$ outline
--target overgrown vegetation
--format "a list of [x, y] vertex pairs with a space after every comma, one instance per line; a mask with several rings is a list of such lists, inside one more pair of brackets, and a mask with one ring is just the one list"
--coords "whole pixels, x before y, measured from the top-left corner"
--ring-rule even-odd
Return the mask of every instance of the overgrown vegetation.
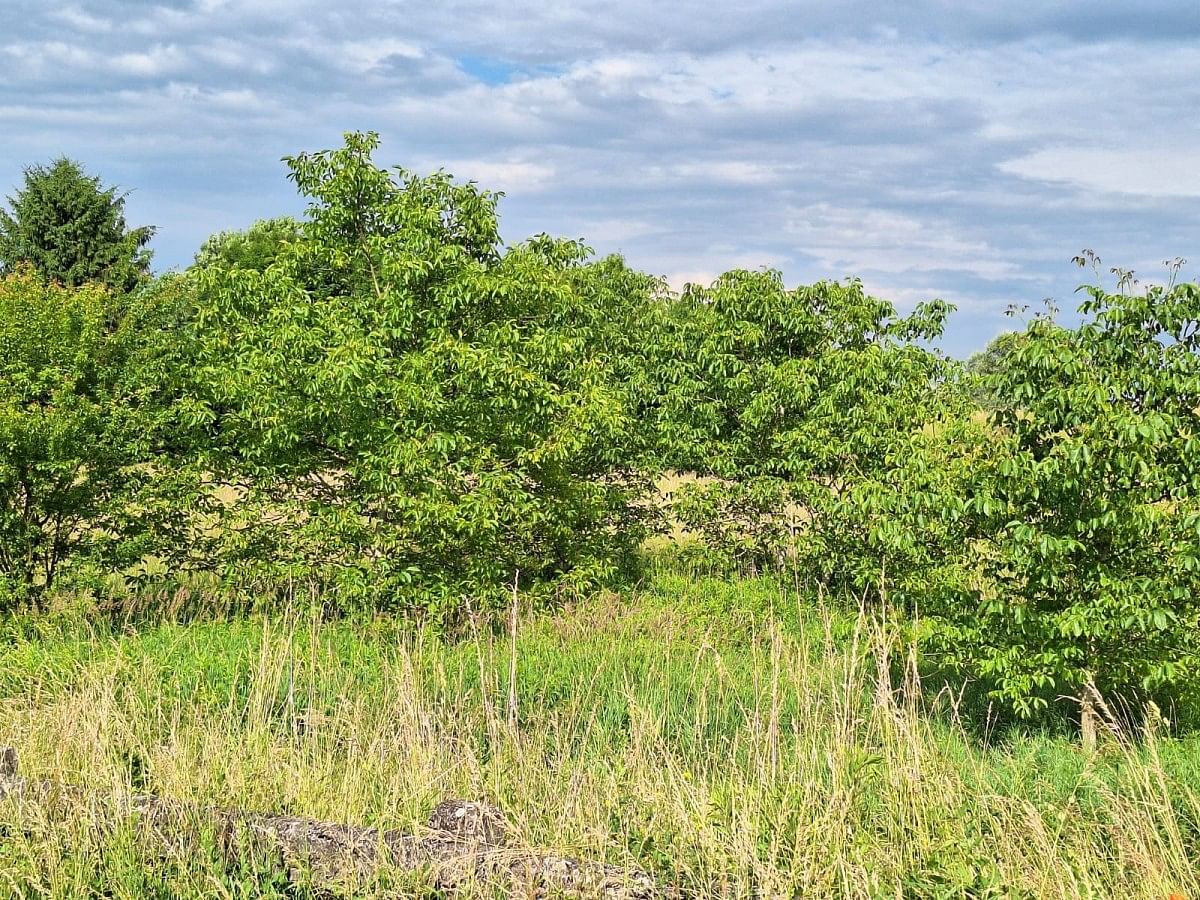
[[[285, 160], [308, 212], [213, 236], [186, 272], [146, 277], [148, 229], [125, 230], [119, 197], [74, 167], [32, 168], [0, 227], [0, 605], [5, 611], [0, 730], [50, 774], [198, 800], [294, 809], [341, 820], [411, 824], [434, 784], [497, 797], [520, 819], [523, 840], [637, 861], [697, 894], [892, 896], [1155, 896], [1196, 887], [1197, 779], [1188, 759], [1200, 667], [1200, 284], [1139, 285], [1121, 269], [1108, 289], [1097, 257], [1077, 321], [1039, 312], [965, 366], [936, 349], [950, 306], [935, 299], [904, 316], [853, 279], [787, 288], [778, 273], [735, 271], [680, 292], [578, 242], [541, 235], [507, 244], [498, 233], [497, 195], [451, 178], [377, 166], [377, 136], [348, 134], [344, 147]], [[205, 864], [154, 864], [115, 823], [99, 852], [89, 831], [0, 841], [0, 872], [19, 893], [79, 897], [106, 881], [161, 895], [198, 894], [218, 876]], [[498, 712], [505, 661], [492, 631], [518, 607], [529, 616], [520, 636], [518, 723]], [[70, 219], [75, 256], [31, 250], [47, 216]], [[636, 590], [650, 559], [668, 557], [720, 577], [662, 577]], [[271, 896], [260, 872], [228, 896]]]
[[65, 568], [76, 581], [129, 567], [185, 529], [181, 523], [189, 514], [172, 461], [180, 434], [170, 416], [174, 396], [171, 378], [179, 352], [170, 329], [178, 315], [178, 295], [167, 282], [133, 296], [116, 294], [96, 283], [74, 289], [44, 280], [27, 265], [0, 279], [0, 598], [39, 605]]
[[320, 573], [343, 598], [382, 607], [417, 607], [439, 618], [459, 616], [469, 600], [492, 608], [516, 583], [530, 591], [597, 583], [631, 555], [641, 536], [635, 504], [645, 480], [622, 457], [638, 428], [614, 372], [606, 335], [623, 324], [630, 297], [591, 288], [608, 270], [586, 267], [587, 253], [579, 244], [542, 237], [508, 248], [499, 243], [494, 196], [468, 185], [379, 169], [371, 162], [374, 138], [353, 136], [343, 150], [290, 159], [291, 176], [311, 202], [308, 219], [264, 270], [236, 265], [202, 267], [196, 279], [195, 386], [212, 440], [202, 451], [215, 474], [244, 488], [239, 513], [254, 507], [257, 544], [242, 559], [297, 577]]
[[[955, 716], [953, 698], [920, 689], [906, 641], [885, 621], [803, 601], [777, 580], [662, 576], [624, 597], [602, 594], [567, 610], [522, 621], [517, 646], [517, 722], [508, 723], [509, 639], [488, 633], [452, 643], [392, 620], [324, 623], [307, 613], [225, 622], [162, 625], [134, 632], [79, 627], [72, 618], [35, 622], [0, 655], [0, 734], [12, 735], [30, 775], [85, 783], [102, 797], [149, 791], [193, 803], [260, 809], [419, 831], [432, 805], [447, 795], [493, 799], [511, 816], [518, 844], [644, 867], [693, 896], [1163, 897], [1200, 889], [1200, 779], [1196, 741], [1167, 738], [1154, 721], [1089, 757], [1060, 734], [1006, 732], [985, 740]], [[30, 896], [286, 896], [278, 871], [229, 870], [218, 854], [164, 859], [112, 808], [86, 809], [116, 828], [106, 836], [49, 821], [32, 832], [0, 804], [10, 837], [0, 841], [0, 881]], [[386, 873], [355, 896], [396, 896]]]

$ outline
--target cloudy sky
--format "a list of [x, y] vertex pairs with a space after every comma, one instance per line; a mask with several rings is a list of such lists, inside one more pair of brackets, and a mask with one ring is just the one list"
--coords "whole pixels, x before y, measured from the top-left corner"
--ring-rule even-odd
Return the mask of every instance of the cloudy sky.
[[379, 163], [450, 172], [504, 192], [502, 231], [510, 242], [540, 231], [585, 239], [600, 252], [614, 251], [677, 285], [736, 267], [778, 267], [791, 284], [853, 275], [903, 308], [936, 296], [959, 305], [946, 346], [963, 355], [1007, 326], [1005, 307], [1052, 297], [1068, 308], [1082, 275], [1069, 261], [1081, 248], [1154, 279], [1168, 256], [1200, 257], [1200, 15], [1194, 0], [1011, 2], [737, 2], [390, 0], [175, 0], [167, 2], [0, 0], [0, 194], [18, 186], [23, 166], [65, 154], [127, 190], [130, 224], [157, 224], [156, 265], [185, 266], [207, 234], [301, 208], [279, 160], [282, 155], [337, 146], [344, 130], [379, 130], [384, 141]]

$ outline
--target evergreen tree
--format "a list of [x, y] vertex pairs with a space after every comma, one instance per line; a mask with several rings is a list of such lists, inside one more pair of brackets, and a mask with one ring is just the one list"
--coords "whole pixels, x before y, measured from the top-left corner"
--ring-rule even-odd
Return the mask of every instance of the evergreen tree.
[[98, 177], [88, 175], [76, 162], [62, 157], [48, 166], [31, 166], [24, 171], [24, 186], [9, 198], [10, 211], [0, 210], [0, 272], [14, 272], [20, 263], [28, 263], [46, 277], [72, 288], [91, 282], [101, 283], [117, 291], [129, 291], [148, 275], [151, 253], [146, 247], [155, 230], [152, 226], [127, 229], [124, 214], [125, 195], [118, 194], [115, 187], [103, 187]]

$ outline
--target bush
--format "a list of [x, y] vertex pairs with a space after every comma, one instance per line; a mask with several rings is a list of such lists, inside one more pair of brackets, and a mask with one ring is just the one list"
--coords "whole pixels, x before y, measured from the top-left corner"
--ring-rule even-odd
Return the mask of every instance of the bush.
[[[1174, 695], [1194, 681], [1200, 628], [1200, 405], [1200, 286], [1184, 283], [1137, 293], [1089, 288], [1079, 328], [1065, 328], [1050, 314], [1036, 316], [1007, 346], [1003, 362], [974, 383], [944, 385], [946, 417], [908, 436], [878, 473], [847, 486], [814, 530], [811, 554], [861, 588], [872, 583], [909, 613], [921, 613], [938, 661], [986, 684], [992, 697], [1029, 716], [1065, 694], [1091, 707], [1101, 694], [1129, 701]], [[996, 407], [988, 414], [972, 410], [969, 398], [981, 388]]]
[[660, 467], [706, 476], [682, 487], [672, 512], [741, 569], [779, 566], [796, 550], [797, 535], [811, 532], [811, 523], [846, 487], [880, 469], [902, 438], [932, 416], [946, 362], [921, 344], [939, 334], [949, 306], [936, 301], [903, 318], [886, 302], [867, 295], [858, 281], [828, 282], [787, 290], [778, 272], [737, 272], [724, 274], [710, 288], [689, 287], [679, 299], [658, 309], [650, 381], [642, 395], [642, 414], [653, 434]]
[[977, 478], [969, 500], [977, 523], [977, 605], [948, 610], [945, 642], [950, 655], [967, 669], [989, 677], [999, 694], [1020, 709], [1044, 704], [1043, 692], [1098, 689], [1128, 697], [1142, 692], [1178, 688], [1194, 676], [1200, 630], [1200, 298], [1200, 284], [1181, 284], [1114, 293], [1092, 286], [1080, 310], [1086, 322], [1074, 330], [1059, 326], [1050, 315], [1036, 317], [989, 386], [1001, 402], [991, 421], [1004, 450]]

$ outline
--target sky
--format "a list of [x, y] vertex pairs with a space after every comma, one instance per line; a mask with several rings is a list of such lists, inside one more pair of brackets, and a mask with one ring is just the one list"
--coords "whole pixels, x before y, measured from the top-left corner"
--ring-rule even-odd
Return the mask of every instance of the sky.
[[0, 0], [0, 194], [12, 194], [26, 166], [66, 155], [126, 191], [129, 224], [155, 224], [156, 269], [185, 267], [208, 234], [303, 209], [280, 160], [285, 155], [336, 147], [347, 130], [378, 130], [384, 143], [375, 161], [427, 173], [439, 169], [504, 193], [501, 232], [510, 243], [540, 232], [583, 239], [599, 253], [617, 252], [677, 287], [735, 268], [778, 268], [790, 285], [854, 276], [904, 311], [935, 296], [957, 304], [943, 346], [961, 357], [1013, 325], [1004, 310], [1049, 298], [1068, 311], [1079, 301], [1072, 291], [1089, 276], [1070, 263], [1084, 247], [1150, 281], [1165, 278], [1164, 259], [1200, 257], [1200, 12], [1193, 0], [1011, 2], [654, 2], [650, 0], [452, 0], [417, 2], [390, 0], [175, 0], [167, 2]]

